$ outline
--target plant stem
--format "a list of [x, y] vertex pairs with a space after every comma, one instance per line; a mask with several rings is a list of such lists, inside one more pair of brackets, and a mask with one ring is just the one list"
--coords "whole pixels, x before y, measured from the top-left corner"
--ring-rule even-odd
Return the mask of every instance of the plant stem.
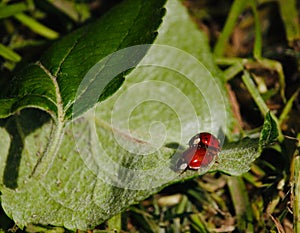
[[260, 59], [262, 56], [262, 41], [261, 28], [260, 21], [257, 9], [257, 1], [253, 0], [250, 0], [249, 3], [252, 9], [255, 23], [255, 37], [254, 46], [253, 55], [256, 59]]
[[281, 17], [285, 26], [284, 27], [288, 41], [290, 46], [293, 46], [294, 41], [300, 38], [300, 31], [299, 24], [297, 8], [297, 1], [295, 0], [290, 0], [288, 1], [284, 0], [280, 0], [278, 1]]
[[290, 98], [287, 102], [280, 116], [278, 121], [279, 125], [282, 125], [285, 119], [287, 119], [288, 115], [290, 112], [292, 108], [293, 104], [293, 103], [297, 97], [299, 93], [300, 89], [300, 87]]
[[300, 233], [300, 156], [296, 156], [294, 160], [294, 166], [292, 166], [294, 171], [292, 171], [294, 176], [294, 180], [293, 197], [293, 205], [294, 223], [294, 232], [296, 233]]
[[33, 31], [38, 34], [48, 39], [54, 39], [58, 38], [59, 34], [55, 31], [45, 26], [37, 21], [33, 18], [22, 13], [19, 13], [14, 15], [15, 19], [16, 19], [28, 27]]
[[257, 105], [260, 110], [261, 114], [262, 112], [263, 116], [265, 116], [269, 110], [263, 99], [257, 89], [250, 75], [247, 71], [244, 71], [244, 74], [242, 75], [242, 79], [247, 88], [251, 95], [253, 99]]
[[225, 46], [232, 32], [236, 22], [240, 14], [244, 9], [247, 3], [247, 0], [235, 0], [231, 7], [230, 11], [228, 16], [224, 27], [222, 33], [221, 33], [219, 38], [214, 49], [214, 53], [215, 57], [219, 57], [222, 56], [226, 47], [227, 46]]
[[239, 73], [243, 71], [244, 69], [243, 63], [238, 61], [236, 62], [229, 67], [229, 68], [224, 71], [224, 75], [226, 79], [226, 82], [230, 81], [233, 78]]

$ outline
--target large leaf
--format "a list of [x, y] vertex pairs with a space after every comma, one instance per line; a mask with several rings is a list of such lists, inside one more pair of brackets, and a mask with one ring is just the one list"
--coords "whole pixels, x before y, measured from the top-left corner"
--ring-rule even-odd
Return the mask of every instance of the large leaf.
[[[18, 110], [28, 107], [35, 107], [49, 112], [55, 118], [59, 118], [66, 119], [70, 117], [71, 110], [78, 87], [87, 71], [98, 61], [108, 55], [120, 49], [137, 44], [144, 44], [151, 43], [157, 35], [156, 31], [161, 21], [162, 16], [164, 12], [162, 8], [165, 0], [153, 0], [149, 1], [135, 0], [128, 0], [123, 2], [97, 21], [79, 29], [69, 34], [49, 48], [43, 55], [40, 60], [34, 64], [29, 65], [16, 75], [9, 88], [4, 95], [2, 91], [0, 102], [1, 106], [0, 111], [0, 117], [6, 117], [14, 113]], [[113, 85], [108, 85], [104, 91], [99, 90], [102, 99], [114, 93], [123, 82], [123, 77], [121, 76], [113, 80]], [[135, 61], [131, 60], [135, 66], [146, 52], [146, 49], [135, 56]]]
[[[66, 90], [62, 91], [63, 108], [69, 118], [73, 112], [73, 121], [66, 125], [65, 117], [60, 130], [52, 130], [59, 128], [57, 122], [50, 121], [44, 113], [27, 110], [4, 121], [0, 134], [2, 139], [0, 148], [1, 156], [0, 174], [3, 174], [1, 181], [2, 205], [8, 215], [14, 219], [19, 226], [24, 226], [30, 223], [60, 225], [72, 229], [86, 229], [91, 228], [109, 218], [130, 205], [144, 199], [167, 185], [202, 174], [211, 169], [217, 169], [234, 174], [240, 174], [248, 170], [252, 161], [257, 157], [257, 141], [224, 146], [219, 156], [219, 164], [202, 168], [197, 171], [188, 171], [182, 174], [177, 169], [177, 163], [189, 139], [200, 131], [208, 131], [218, 136], [223, 143], [223, 136], [232, 126], [232, 120], [222, 75], [214, 64], [205, 36], [200, 32], [190, 19], [185, 9], [178, 1], [170, 0], [166, 6], [167, 11], [155, 43], [141, 62], [128, 76], [119, 91], [109, 98], [88, 111], [99, 99], [103, 99], [103, 92], [97, 92], [98, 88], [108, 90], [100, 79], [109, 80], [111, 76], [121, 74], [127, 69], [132, 70], [136, 63], [134, 54], [143, 54], [148, 45], [143, 45], [127, 48], [102, 59], [88, 71], [83, 79], [74, 86], [69, 78], [85, 72], [65, 71], [64, 83]], [[48, 159], [41, 160], [36, 173], [32, 172], [41, 154]], [[57, 109], [47, 109], [52, 112], [53, 119], [60, 119]], [[115, 66], [122, 58], [127, 61], [123, 67]], [[49, 102], [55, 103], [56, 96], [46, 95]], [[121, 70], [109, 72], [108, 64]], [[46, 69], [56, 74], [58, 68], [54, 66]], [[46, 102], [41, 101], [36, 105], [45, 110], [41, 103], [49, 107]], [[52, 53], [59, 54], [59, 49], [53, 49]], [[240, 146], [244, 148], [242, 154], [239, 150]], [[240, 163], [233, 163], [237, 157]], [[67, 67], [74, 67], [71, 62]], [[86, 56], [80, 62], [85, 62]], [[71, 59], [76, 63], [76, 58]]]

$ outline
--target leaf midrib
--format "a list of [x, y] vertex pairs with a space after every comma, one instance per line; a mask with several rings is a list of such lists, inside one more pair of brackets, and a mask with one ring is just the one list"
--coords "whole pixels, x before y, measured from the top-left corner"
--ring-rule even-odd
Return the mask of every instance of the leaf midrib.
[[37, 62], [37, 64], [45, 73], [50, 79], [52, 82], [54, 86], [55, 90], [56, 101], [57, 111], [57, 119], [56, 123], [59, 124], [64, 124], [64, 118], [65, 114], [64, 114], [62, 98], [59, 85], [57, 81], [57, 76], [52, 75], [50, 71], [40, 62]]

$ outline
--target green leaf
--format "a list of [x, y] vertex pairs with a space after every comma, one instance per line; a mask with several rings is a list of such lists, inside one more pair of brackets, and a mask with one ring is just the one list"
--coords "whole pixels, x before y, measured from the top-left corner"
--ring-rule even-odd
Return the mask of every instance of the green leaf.
[[[198, 30], [179, 1], [169, 0], [166, 5], [167, 12], [159, 29], [157, 39], [146, 55], [135, 69], [129, 74], [118, 92], [113, 92], [121, 85], [118, 81], [106, 87], [102, 82], [107, 82], [114, 73], [116, 68], [129, 67], [130, 71], [138, 61], [130, 62], [138, 55], [144, 54], [149, 45], [143, 45], [122, 49], [128, 45], [130, 34], [123, 40], [122, 44], [113, 47], [120, 50], [110, 55], [111, 51], [103, 52], [103, 60], [88, 56], [95, 52], [88, 45], [96, 45], [86, 38], [87, 45], [82, 43], [75, 54], [66, 57], [64, 46], [54, 45], [38, 63], [28, 67], [18, 77], [16, 92], [21, 94], [15, 96], [14, 111], [29, 106], [35, 106], [51, 113], [52, 119], [42, 111], [25, 110], [1, 122], [0, 134], [1, 138], [0, 177], [1, 199], [4, 210], [21, 227], [32, 223], [46, 225], [64, 226], [70, 229], [90, 229], [106, 220], [135, 203], [171, 184], [216, 169], [233, 174], [239, 174], [249, 169], [251, 163], [257, 156], [257, 140], [249, 139], [225, 145], [218, 158], [219, 163], [212, 168], [213, 164], [195, 171], [189, 170], [182, 174], [177, 170], [177, 164], [190, 138], [200, 131], [208, 131], [219, 137], [222, 144], [224, 139], [221, 132], [228, 133], [233, 125], [233, 119], [228, 102], [224, 78], [213, 61], [205, 35]], [[154, 20], [145, 19], [150, 9], [145, 9], [144, 14], [135, 19], [136, 26], [130, 31], [135, 35]], [[72, 39], [80, 43], [76, 33], [81, 35], [82, 29], [67, 37], [61, 42], [74, 53]], [[125, 14], [123, 23], [131, 13], [119, 7], [114, 12]], [[38, 176], [32, 173], [38, 161], [46, 170], [37, 168]], [[123, 60], [130, 60], [122, 66], [106, 66]], [[126, 2], [144, 4], [150, 7], [152, 1], [136, 1]], [[113, 43], [119, 39], [117, 33], [109, 39]], [[57, 100], [57, 86], [60, 90], [61, 102]], [[105, 21], [106, 29], [110, 30], [111, 21]], [[58, 110], [59, 105], [66, 118], [60, 119], [63, 115]], [[96, 104], [99, 99], [103, 100], [114, 93], [110, 98]], [[55, 76], [60, 77], [56, 83], [52, 81]], [[131, 6], [130, 11], [136, 12], [136, 7]], [[152, 33], [140, 37], [153, 37]], [[103, 49], [110, 50], [106, 42]], [[80, 50], [85, 56], [78, 57]], [[79, 49], [85, 48], [89, 52], [84, 52]], [[117, 31], [123, 29], [120, 25]], [[41, 154], [46, 158], [41, 160]], [[120, 80], [118, 74], [116, 80]]]
[[279, 136], [279, 128], [274, 116], [269, 112], [268, 112], [265, 117], [265, 118], [259, 141], [259, 145], [260, 151], [266, 146], [274, 142]]
[[261, 153], [262, 149], [277, 140], [280, 134], [279, 128], [275, 117], [269, 112], [265, 115], [265, 119], [261, 133], [259, 138], [244, 138], [236, 142], [226, 143], [223, 147], [217, 159], [218, 163], [213, 166], [213, 170], [217, 170], [233, 175], [240, 175], [246, 172], [250, 169], [250, 166]]
[[[162, 6], [165, 1], [161, 0], [144, 1], [138, 0], [129, 0], [123, 2], [97, 21], [77, 30], [55, 43], [46, 51], [38, 62], [30, 65], [17, 74], [10, 85], [10, 89], [6, 91], [7, 95], [2, 95], [2, 101], [11, 104], [4, 108], [0, 108], [0, 117], [4, 118], [15, 113], [17, 111], [29, 107], [33, 107], [42, 109], [48, 112], [55, 118], [63, 118], [64, 120], [70, 118], [70, 110], [75, 98], [76, 92], [84, 76], [90, 68], [103, 58], [112, 53], [120, 49], [137, 44], [144, 44], [151, 43], [156, 36], [156, 32], [157, 28], [161, 22], [161, 18], [163, 14]], [[121, 76], [117, 85], [108, 86], [101, 95], [107, 97], [117, 90], [122, 83], [122, 77]], [[134, 61], [137, 63], [143, 54]]]
[[241, 140], [236, 142], [226, 143], [223, 147], [217, 159], [218, 163], [215, 164], [213, 168], [214, 170], [218, 170], [225, 173], [233, 175], [240, 175], [248, 171], [251, 165], [260, 154], [258, 150], [258, 138], [245, 138]]
[[233, 175], [240, 175], [246, 172], [250, 169], [250, 166], [255, 159], [258, 158], [263, 148], [268, 145], [272, 143], [278, 138], [279, 134], [277, 122], [269, 111], [266, 115], [263, 127], [261, 133], [260, 138], [245, 138], [236, 142], [226, 143], [223, 147], [218, 157], [218, 163], [215, 164], [213, 168], [214, 169]]

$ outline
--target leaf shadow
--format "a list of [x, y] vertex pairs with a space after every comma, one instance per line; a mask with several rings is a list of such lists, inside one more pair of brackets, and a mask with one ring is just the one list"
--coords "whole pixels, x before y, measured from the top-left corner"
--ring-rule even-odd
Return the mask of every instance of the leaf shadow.
[[25, 139], [27, 135], [28, 135], [40, 127], [45, 123], [50, 120], [50, 116], [46, 113], [40, 110], [34, 109], [23, 109], [20, 113], [5, 119], [0, 120], [0, 126], [6, 129], [10, 136], [11, 140], [3, 175], [3, 184], [7, 187], [11, 189], [16, 189], [18, 186], [17, 181], [18, 181], [20, 162], [21, 164], [21, 158], [25, 145]]
[[172, 142], [165, 145], [165, 147], [176, 150], [176, 151], [171, 158], [169, 167], [172, 171], [177, 172], [175, 173], [181, 172], [180, 168], [182, 153], [184, 152], [185, 148], [185, 147], [176, 142]]

